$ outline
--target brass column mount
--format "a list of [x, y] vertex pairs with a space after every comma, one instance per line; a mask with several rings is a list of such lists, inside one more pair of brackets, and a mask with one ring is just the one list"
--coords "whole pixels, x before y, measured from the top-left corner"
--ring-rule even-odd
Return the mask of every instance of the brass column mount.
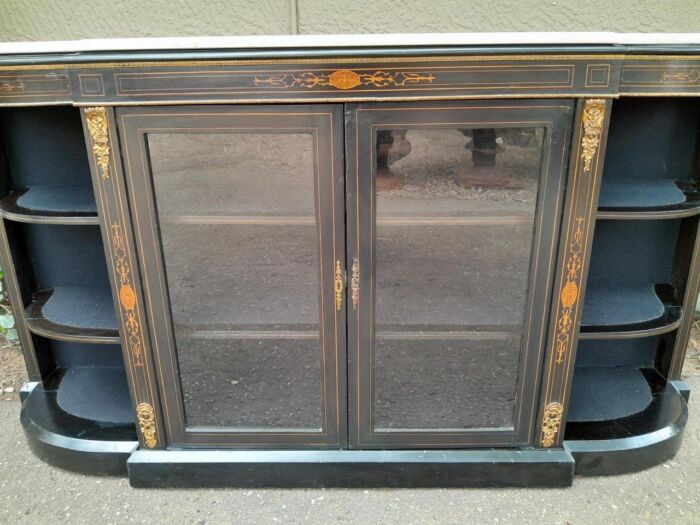
[[140, 403], [136, 408], [137, 416], [140, 430], [147, 448], [155, 448], [157, 445], [157, 434], [154, 409], [149, 403]]
[[560, 428], [563, 412], [563, 404], [556, 402], [548, 404], [545, 408], [542, 423], [542, 428], [541, 445], [547, 448], [551, 447], [554, 443]]
[[110, 176], [110, 172], [111, 150], [109, 142], [108, 119], [105, 107], [90, 107], [85, 109], [85, 115], [88, 128], [92, 143], [92, 150], [96, 164], [100, 171], [103, 179], [108, 180]]
[[585, 103], [582, 116], [583, 129], [582, 148], [581, 157], [583, 161], [583, 167], [585, 172], [590, 172], [592, 165], [592, 160], [598, 150], [600, 143], [605, 115], [605, 99], [588, 99]]

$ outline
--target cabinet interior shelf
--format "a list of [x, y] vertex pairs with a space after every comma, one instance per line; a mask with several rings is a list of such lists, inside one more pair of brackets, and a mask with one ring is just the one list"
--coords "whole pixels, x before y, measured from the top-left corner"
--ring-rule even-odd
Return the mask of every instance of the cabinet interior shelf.
[[[534, 220], [533, 215], [457, 216], [439, 216], [405, 216], [377, 217], [376, 221], [377, 225], [499, 225], [532, 224]], [[251, 216], [221, 215], [213, 216], [169, 216], [161, 218], [161, 223], [167, 225], [316, 225], [315, 217], [262, 215]]]
[[652, 392], [643, 372], [634, 367], [612, 366], [592, 366], [590, 367], [577, 367], [574, 373], [568, 416], [568, 422], [597, 422], [621, 419], [644, 411], [652, 401]]
[[601, 187], [597, 215], [597, 219], [646, 219], [681, 218], [691, 216], [700, 213], [700, 194], [694, 184], [682, 181], [674, 181], [669, 179], [623, 178], [607, 181], [604, 177]]
[[[520, 337], [522, 333], [522, 327], [506, 325], [498, 326], [463, 327], [445, 329], [445, 327], [404, 327], [400, 329], [388, 329], [376, 328], [375, 338], [389, 340], [509, 340]], [[296, 329], [271, 325], [264, 327], [255, 327], [205, 326], [189, 327], [181, 325], [177, 328], [178, 333], [184, 337], [192, 339], [229, 339], [233, 340], [242, 339], [319, 339], [320, 331], [309, 326], [301, 326]]]
[[33, 422], [48, 432], [76, 439], [95, 441], [136, 441], [136, 437], [133, 411], [124, 369], [120, 367], [77, 367], [66, 369], [57, 369], [41, 384], [35, 387], [23, 407]]
[[73, 225], [97, 225], [99, 222], [92, 188], [88, 186], [55, 187], [49, 186], [34, 186], [25, 190], [10, 193], [0, 200], [0, 215], [6, 219], [18, 222]]
[[134, 423], [134, 416], [124, 367], [105, 367], [91, 366], [70, 368], [65, 371], [58, 387], [57, 402], [64, 411], [72, 415], [95, 422], [128, 425]]
[[589, 283], [584, 304], [580, 335], [580, 339], [597, 339], [628, 338], [657, 335], [672, 331], [680, 325], [683, 313], [682, 308], [675, 298], [673, 287], [667, 284], [651, 285], [647, 284], [636, 286], [631, 285], [611, 286]]
[[[574, 381], [568, 419], [565, 431], [565, 441], [577, 441], [621, 439], [649, 434], [671, 425], [679, 420], [679, 414], [682, 410], [682, 398], [669, 383], [653, 368], [634, 368], [597, 367], [589, 369], [577, 369], [576, 373], [581, 375]], [[587, 420], [587, 413], [593, 412], [592, 408], [585, 408], [585, 403], [597, 403], [601, 406], [606, 404], [605, 413], [620, 415], [609, 419]]]
[[75, 342], [103, 344], [115, 344], [120, 342], [116, 318], [110, 291], [93, 288], [58, 287], [37, 292], [34, 301], [26, 308], [25, 315], [26, 324], [31, 332], [47, 338]]

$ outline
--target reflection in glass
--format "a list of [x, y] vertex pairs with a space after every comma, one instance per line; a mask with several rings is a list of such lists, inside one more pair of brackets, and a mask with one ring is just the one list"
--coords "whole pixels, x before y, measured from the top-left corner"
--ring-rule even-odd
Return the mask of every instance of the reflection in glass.
[[375, 330], [372, 422], [375, 430], [507, 428], [512, 426], [528, 291], [529, 271], [544, 134], [544, 128], [492, 129], [414, 129], [378, 130], [376, 151]]
[[176, 346], [188, 426], [224, 427], [234, 429], [320, 429], [323, 425], [323, 409], [317, 252], [318, 248], [315, 214], [313, 139], [310, 134], [231, 133], [227, 134], [177, 133], [150, 134], [147, 138]]

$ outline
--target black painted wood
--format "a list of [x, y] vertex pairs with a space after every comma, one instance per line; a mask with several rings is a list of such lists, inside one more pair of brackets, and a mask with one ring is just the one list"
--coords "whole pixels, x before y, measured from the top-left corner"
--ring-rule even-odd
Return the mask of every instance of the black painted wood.
[[170, 488], [201, 487], [276, 487], [285, 488], [312, 487], [389, 488], [412, 487], [569, 487], [573, 478], [573, 461], [569, 453], [562, 450], [526, 450], [522, 451], [492, 449], [479, 451], [218, 451], [166, 451], [151, 453], [138, 451], [129, 458], [128, 465], [130, 483], [134, 487]]
[[[700, 48], [692, 46], [458, 46], [301, 49], [211, 50], [104, 52], [0, 57], [0, 104], [13, 105], [41, 102], [64, 103], [150, 103], [154, 101], [225, 102], [240, 100], [270, 100], [285, 101], [311, 99], [365, 100], [380, 97], [413, 96], [450, 98], [544, 96], [613, 96], [619, 94], [692, 94], [698, 92], [698, 69]], [[328, 82], [328, 76], [334, 71], [349, 70], [364, 76], [359, 86], [337, 88]], [[427, 88], [405, 80], [403, 73], [422, 73], [426, 67], [433, 68], [433, 78]]]
[[[553, 321], [550, 322], [540, 402], [538, 446], [545, 447], [560, 446], [562, 442], [577, 347], [580, 323], [588, 281], [595, 222], [595, 210], [597, 203], [606, 145], [611, 104], [609, 100], [589, 99], [578, 103], [572, 140], [573, 144], [568, 168], [570, 182], [564, 204], [564, 222], [558, 250], [557, 269], [552, 298]], [[566, 293], [566, 286], [574, 293]]]
[[[153, 360], [142, 299], [141, 279], [134, 253], [134, 242], [130, 216], [126, 209], [126, 199], [121, 162], [116, 156], [118, 134], [112, 109], [98, 110], [99, 121], [95, 140], [91, 135], [86, 119], [86, 110], [82, 112], [85, 142], [87, 150], [100, 223], [105, 261], [108, 267], [109, 281], [111, 286], [113, 303], [119, 324], [119, 332], [132, 405], [136, 414], [141, 407], [142, 419], [146, 418], [143, 425], [136, 425], [139, 442], [143, 447], [156, 448], [165, 447], [165, 434], [159, 396], [157, 391]], [[95, 145], [104, 145], [106, 139], [110, 154], [107, 160], [107, 174], [97, 164]], [[127, 301], [120, 301], [123, 295]]]

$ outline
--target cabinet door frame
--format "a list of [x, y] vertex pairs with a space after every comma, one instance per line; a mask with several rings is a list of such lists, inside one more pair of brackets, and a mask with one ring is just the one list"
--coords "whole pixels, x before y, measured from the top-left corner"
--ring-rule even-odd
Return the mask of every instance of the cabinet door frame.
[[[116, 112], [124, 169], [124, 180], [130, 207], [152, 343], [167, 443], [169, 448], [345, 448], [346, 442], [345, 300], [337, 309], [335, 280], [339, 270], [336, 261], [341, 264], [340, 273], [344, 275], [345, 246], [344, 173], [342, 105], [241, 105], [237, 106], [174, 106], [118, 108]], [[311, 133], [314, 145], [315, 203], [317, 242], [316, 254], [319, 274], [319, 294], [323, 411], [324, 424], [320, 431], [191, 427], [187, 426], [170, 306], [152, 176], [149, 165], [146, 135], [159, 132], [174, 133], [267, 133]]]
[[[566, 169], [574, 110], [574, 101], [552, 98], [548, 100], [420, 102], [416, 103], [374, 103], [346, 105], [346, 123], [347, 265], [351, 283], [349, 294], [356, 306], [348, 307], [348, 439], [350, 448], [359, 449], [385, 448], [457, 448], [531, 445], [535, 440], [537, 417], [537, 395], [541, 380], [557, 244], [567, 177]], [[546, 127], [532, 250], [524, 333], [513, 427], [500, 429], [389, 431], [374, 432], [372, 424], [373, 389], [372, 370], [374, 339], [374, 253], [376, 209], [374, 180], [376, 133], [377, 129], [406, 129], [413, 124], [426, 128], [525, 127]]]

